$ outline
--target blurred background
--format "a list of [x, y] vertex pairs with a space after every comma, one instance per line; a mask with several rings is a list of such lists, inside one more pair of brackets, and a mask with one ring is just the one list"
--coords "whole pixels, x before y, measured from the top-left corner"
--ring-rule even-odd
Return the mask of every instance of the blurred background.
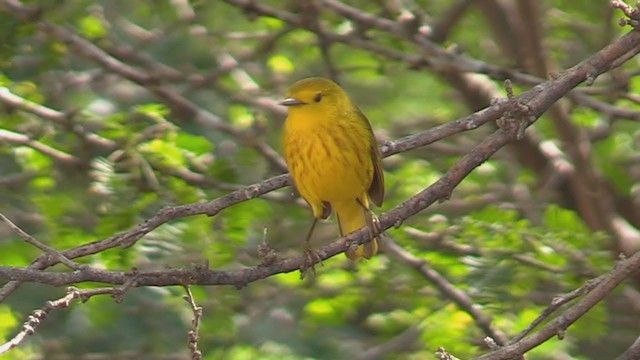
[[[240, 188], [286, 172], [281, 155], [281, 131], [286, 111], [276, 104], [291, 83], [309, 75], [337, 79], [370, 120], [380, 143], [425, 131], [489, 106], [493, 98], [506, 97], [503, 81], [511, 78], [516, 95], [580, 62], [628, 31], [617, 24], [623, 13], [610, 8], [608, 2], [467, 0], [311, 1], [30, 1], [23, 4], [0, 0], [0, 211], [36, 239], [60, 250], [112, 236], [136, 226], [166, 206], [211, 200]], [[445, 280], [468, 295], [490, 319], [492, 327], [510, 339], [523, 329], [559, 294], [570, 292], [591, 279], [612, 269], [620, 253], [629, 255], [640, 249], [640, 108], [638, 59], [634, 58], [560, 101], [529, 129], [523, 139], [509, 144], [467, 177], [446, 202], [433, 205], [387, 234], [406, 253], [424, 261]], [[463, 360], [489, 351], [482, 340], [487, 334], [474, 318], [396, 253], [383, 250], [379, 256], [353, 264], [340, 254], [316, 267], [317, 274], [301, 280], [298, 272], [276, 275], [239, 289], [228, 286], [193, 287], [195, 301], [204, 308], [199, 345], [205, 359], [432, 359], [439, 346]], [[289, 187], [228, 208], [214, 217], [193, 216], [166, 223], [127, 249], [115, 248], [76, 261], [109, 270], [185, 268], [208, 261], [213, 271], [258, 266], [257, 246], [264, 240], [282, 256], [300, 255], [312, 213]], [[188, 359], [187, 336], [193, 316], [180, 287], [131, 289], [120, 304], [105, 295], [53, 312], [28, 340], [2, 359]], [[621, 354], [638, 336], [640, 297], [638, 277], [625, 283], [571, 327], [563, 340], [552, 339], [530, 352], [527, 359], [609, 359]], [[440, 178], [453, 164], [497, 128], [493, 122], [478, 129], [460, 133], [433, 144], [385, 159], [386, 199], [378, 214], [394, 207]], [[66, 289], [27, 283], [0, 302], [0, 343], [14, 337], [30, 312], [64, 295]], [[0, 224], [0, 266], [27, 266], [41, 253]], [[337, 227], [332, 219], [317, 227], [313, 244], [320, 246], [336, 239]], [[78, 284], [83, 289], [105, 284]]]

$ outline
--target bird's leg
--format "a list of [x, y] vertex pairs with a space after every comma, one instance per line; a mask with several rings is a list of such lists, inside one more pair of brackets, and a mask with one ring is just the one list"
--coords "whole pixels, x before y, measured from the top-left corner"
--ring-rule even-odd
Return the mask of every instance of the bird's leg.
[[[313, 251], [310, 245], [310, 240], [314, 230], [319, 218], [324, 219], [328, 218], [332, 212], [332, 208], [330, 202], [322, 201], [322, 212], [317, 215], [314, 209], [314, 219], [308, 232], [305, 242], [305, 253], [313, 252]], [[320, 257], [316, 253], [316, 259]]]
[[[363, 215], [364, 215], [367, 226], [366, 227], [369, 232], [369, 241], [362, 244], [357, 247], [358, 250], [364, 258], [369, 259], [378, 252], [378, 240], [382, 231], [379, 219], [377, 217], [369, 207], [367, 202], [362, 200], [360, 197], [355, 199], [364, 211]], [[350, 247], [354, 245], [355, 244], [351, 244]]]
[[379, 219], [376, 215], [369, 207], [365, 206], [365, 205], [360, 198], [355, 198], [358, 203], [364, 210], [367, 214], [367, 224], [369, 225], [370, 237], [374, 237], [374, 233], [380, 233], [383, 231], [382, 230]]
[[309, 245], [311, 237], [315, 227], [318, 220], [318, 218], [316, 217], [314, 217], [313, 221], [306, 237], [305, 242], [305, 247], [310, 247]]
[[322, 260], [318, 253], [311, 247], [310, 242], [311, 237], [315, 227], [318, 221], [318, 217], [314, 217], [313, 221], [309, 230], [306, 238], [304, 247], [305, 261], [300, 269], [303, 277], [305, 276], [306, 271], [310, 269], [315, 276], [315, 270], [314, 265]]

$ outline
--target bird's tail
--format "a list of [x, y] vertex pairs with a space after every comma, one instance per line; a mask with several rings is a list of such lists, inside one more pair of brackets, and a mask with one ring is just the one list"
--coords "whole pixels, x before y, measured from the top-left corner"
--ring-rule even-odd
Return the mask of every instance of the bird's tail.
[[[361, 202], [355, 200], [337, 203], [332, 204], [336, 213], [340, 229], [341, 236], [344, 236], [361, 228], [366, 225], [372, 229], [373, 223], [373, 215], [369, 209], [369, 200], [366, 194]], [[354, 261], [362, 257], [369, 259], [377, 253], [378, 249], [377, 239], [374, 238], [368, 243], [352, 248], [346, 250], [346, 256], [350, 259]]]

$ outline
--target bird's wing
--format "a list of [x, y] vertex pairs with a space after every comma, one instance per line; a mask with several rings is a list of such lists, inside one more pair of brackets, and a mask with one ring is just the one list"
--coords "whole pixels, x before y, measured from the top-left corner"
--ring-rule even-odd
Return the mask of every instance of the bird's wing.
[[358, 108], [357, 110], [359, 115], [366, 125], [368, 130], [368, 136], [370, 137], [371, 141], [370, 155], [374, 169], [373, 178], [368, 191], [370, 198], [376, 206], [381, 206], [384, 198], [384, 175], [381, 161], [381, 157], [376, 140], [369, 122], [365, 115]]

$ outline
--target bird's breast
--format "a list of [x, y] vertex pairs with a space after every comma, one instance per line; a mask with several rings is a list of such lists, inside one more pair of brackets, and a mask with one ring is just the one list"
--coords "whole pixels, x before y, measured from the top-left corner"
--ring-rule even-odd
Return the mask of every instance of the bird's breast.
[[[306, 123], [286, 124], [284, 143], [286, 160], [295, 183], [301, 195], [310, 202], [323, 201], [333, 202], [354, 199], [361, 196], [370, 185], [373, 175], [373, 166], [370, 154], [371, 145], [368, 137], [361, 135], [361, 131], [347, 122], [333, 121], [307, 121]], [[287, 122], [297, 119], [288, 118]]]

